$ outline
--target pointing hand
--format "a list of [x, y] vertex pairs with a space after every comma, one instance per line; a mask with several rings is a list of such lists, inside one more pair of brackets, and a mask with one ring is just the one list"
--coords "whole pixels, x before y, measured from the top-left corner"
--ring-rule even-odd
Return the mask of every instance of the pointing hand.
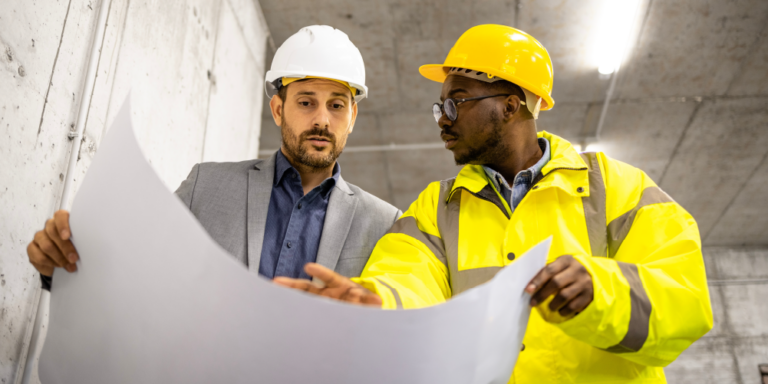
[[276, 277], [273, 281], [279, 285], [300, 290], [346, 302], [359, 305], [381, 307], [382, 301], [378, 295], [345, 277], [325, 267], [315, 263], [307, 263], [304, 268], [307, 274], [317, 278], [323, 282], [325, 286], [320, 287], [305, 279], [294, 279], [286, 277]]

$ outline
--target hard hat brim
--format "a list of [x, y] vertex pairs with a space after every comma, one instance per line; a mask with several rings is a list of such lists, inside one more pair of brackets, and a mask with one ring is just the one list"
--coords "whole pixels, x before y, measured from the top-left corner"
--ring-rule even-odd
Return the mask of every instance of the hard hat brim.
[[323, 78], [346, 82], [351, 86], [361, 92], [359, 95], [352, 95], [357, 103], [368, 97], [368, 89], [365, 85], [360, 83], [349, 77], [339, 75], [325, 72], [299, 71], [275, 71], [269, 70], [265, 77], [265, 90], [268, 96], [271, 97], [275, 94], [277, 94], [277, 90], [272, 90], [268, 84], [281, 77], [300, 78], [312, 77]]
[[[447, 77], [448, 70], [450, 67], [443, 64], [429, 64], [419, 67], [419, 71], [422, 76], [428, 79], [436, 82], [443, 83]], [[493, 68], [486, 68], [482, 67], [478, 68], [473, 67], [471, 68], [467, 68], [476, 71], [488, 73], [492, 75], [500, 77], [513, 83], [523, 88], [530, 90], [536, 88], [522, 79], [509, 80]], [[542, 101], [541, 110], [548, 110], [552, 108], [555, 102], [549, 94], [539, 95], [538, 96], [542, 97]]]

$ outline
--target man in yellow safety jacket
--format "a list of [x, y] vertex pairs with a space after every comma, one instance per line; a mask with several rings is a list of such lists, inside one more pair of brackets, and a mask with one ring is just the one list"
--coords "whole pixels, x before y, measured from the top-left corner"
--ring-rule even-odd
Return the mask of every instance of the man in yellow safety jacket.
[[552, 64], [546, 49], [529, 34], [506, 26], [484, 25], [469, 29], [455, 44], [444, 64], [422, 66], [419, 71], [429, 79], [443, 83], [441, 101], [432, 108], [445, 142], [458, 164], [467, 164], [454, 179], [431, 183], [376, 246], [360, 278], [349, 280], [315, 264], [308, 264], [305, 271], [326, 283], [322, 288], [303, 280], [275, 279], [280, 284], [351, 302], [393, 308], [417, 308], [436, 304], [492, 278], [496, 272], [541, 241], [553, 235], [548, 264], [527, 286], [534, 307], [511, 383], [665, 383], [663, 368], [696, 340], [711, 329], [713, 322], [697, 224], [692, 216], [663, 191], [643, 171], [599, 153], [578, 153], [569, 142], [550, 133], [535, 131], [538, 111], [552, 108]]

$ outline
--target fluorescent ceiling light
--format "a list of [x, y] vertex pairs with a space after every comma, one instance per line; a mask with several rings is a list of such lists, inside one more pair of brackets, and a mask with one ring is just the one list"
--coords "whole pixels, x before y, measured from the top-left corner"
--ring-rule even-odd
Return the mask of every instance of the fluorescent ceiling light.
[[595, 48], [596, 55], [595, 59], [598, 66], [599, 73], [605, 75], [611, 74], [618, 70], [626, 54], [629, 50], [636, 24], [636, 15], [640, 7], [641, 0], [603, 0], [602, 10], [597, 30], [596, 49]]

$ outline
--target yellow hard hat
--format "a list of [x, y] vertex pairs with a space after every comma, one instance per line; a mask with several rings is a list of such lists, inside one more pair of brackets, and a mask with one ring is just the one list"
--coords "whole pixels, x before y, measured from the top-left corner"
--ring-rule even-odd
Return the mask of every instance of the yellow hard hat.
[[544, 46], [528, 33], [508, 26], [489, 24], [476, 26], [466, 31], [457, 41], [449, 53], [444, 63], [424, 65], [419, 68], [419, 72], [428, 79], [443, 83], [451, 68], [462, 68], [485, 73], [490, 77], [496, 76], [513, 83], [542, 98], [541, 110], [551, 109], [555, 103], [551, 96], [553, 81], [553, 69], [550, 57]]

